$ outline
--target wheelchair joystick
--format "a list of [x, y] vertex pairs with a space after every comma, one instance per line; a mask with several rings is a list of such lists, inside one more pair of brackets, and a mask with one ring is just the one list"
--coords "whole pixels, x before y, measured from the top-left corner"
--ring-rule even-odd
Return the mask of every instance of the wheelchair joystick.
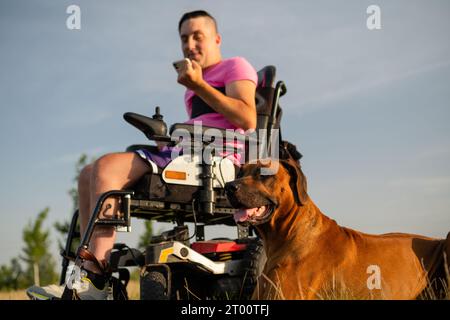
[[155, 113], [152, 117], [153, 119], [162, 121], [163, 119], [163, 115], [160, 114], [160, 108], [161, 107], [157, 106], [155, 108]]
[[129, 112], [125, 113], [123, 117], [129, 123], [144, 133], [148, 139], [153, 140], [159, 140], [163, 139], [166, 140], [170, 138], [167, 135], [167, 127], [166, 123], [162, 120], [163, 118], [160, 112], [160, 108], [157, 106], [155, 110], [155, 114], [151, 118], [140, 114]]

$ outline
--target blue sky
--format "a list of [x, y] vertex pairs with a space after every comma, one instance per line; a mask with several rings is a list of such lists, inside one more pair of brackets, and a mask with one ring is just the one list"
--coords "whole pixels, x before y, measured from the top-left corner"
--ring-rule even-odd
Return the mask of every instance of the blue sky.
[[[369, 233], [406, 232], [444, 238], [450, 230], [450, 46], [448, 39], [450, 4], [447, 0], [349, 1], [179, 1], [26, 1], [0, 0], [0, 204], [2, 219], [0, 226], [0, 264], [18, 255], [22, 245], [22, 228], [44, 208], [51, 207], [46, 227], [69, 218], [72, 204], [67, 192], [72, 187], [75, 163], [82, 152], [96, 158], [104, 153], [123, 150], [130, 144], [147, 142], [145, 136], [122, 120], [122, 113], [130, 111], [151, 115], [156, 105], [160, 106], [168, 124], [186, 119], [183, 103], [184, 88], [177, 84], [171, 62], [181, 57], [177, 28], [178, 20], [185, 11], [204, 8], [217, 18], [223, 39], [223, 57], [244, 56], [258, 69], [271, 63], [277, 67], [278, 78], [287, 83], [288, 93], [282, 100], [284, 115], [282, 125], [283, 137], [297, 145], [304, 156], [302, 164], [309, 183], [309, 194], [322, 211], [342, 225]], [[372, 4], [380, 5], [382, 29], [371, 31], [366, 28], [366, 8]], [[68, 30], [66, 9], [71, 3], [81, 7], [81, 30]], [[133, 245], [142, 231], [142, 222], [136, 221], [133, 234], [121, 235], [119, 239]], [[219, 231], [233, 235], [232, 231], [215, 228], [214, 237]]]

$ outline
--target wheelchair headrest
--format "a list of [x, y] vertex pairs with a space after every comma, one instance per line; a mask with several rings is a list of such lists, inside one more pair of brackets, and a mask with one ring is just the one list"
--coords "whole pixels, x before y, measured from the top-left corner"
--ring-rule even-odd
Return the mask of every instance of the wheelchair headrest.
[[270, 66], [266, 66], [257, 72], [258, 79], [258, 83], [257, 88], [264, 87], [274, 87], [274, 83], [276, 74], [276, 70], [275, 66], [269, 65]]

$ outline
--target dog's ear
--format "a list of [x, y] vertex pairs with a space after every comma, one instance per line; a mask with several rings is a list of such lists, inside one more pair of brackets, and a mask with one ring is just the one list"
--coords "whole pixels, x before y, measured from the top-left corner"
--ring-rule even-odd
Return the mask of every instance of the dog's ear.
[[301, 169], [299, 161], [295, 161], [292, 159], [288, 159], [286, 160], [280, 160], [281, 164], [286, 168], [290, 175], [290, 180], [289, 184], [294, 195], [295, 200], [298, 205], [303, 205], [307, 202], [308, 198], [307, 189], [307, 181]]

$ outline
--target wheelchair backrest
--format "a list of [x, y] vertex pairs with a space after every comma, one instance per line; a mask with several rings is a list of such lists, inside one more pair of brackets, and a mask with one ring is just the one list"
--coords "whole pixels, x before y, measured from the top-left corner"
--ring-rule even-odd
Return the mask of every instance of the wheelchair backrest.
[[[258, 79], [258, 84], [256, 90], [256, 98], [257, 120], [257, 129], [268, 129], [269, 120], [272, 110], [274, 107], [273, 103], [274, 95], [275, 90], [274, 85], [276, 73], [276, 68], [270, 65], [263, 68], [257, 73]], [[279, 107], [276, 115], [275, 128], [279, 130], [282, 113], [282, 111]]]

